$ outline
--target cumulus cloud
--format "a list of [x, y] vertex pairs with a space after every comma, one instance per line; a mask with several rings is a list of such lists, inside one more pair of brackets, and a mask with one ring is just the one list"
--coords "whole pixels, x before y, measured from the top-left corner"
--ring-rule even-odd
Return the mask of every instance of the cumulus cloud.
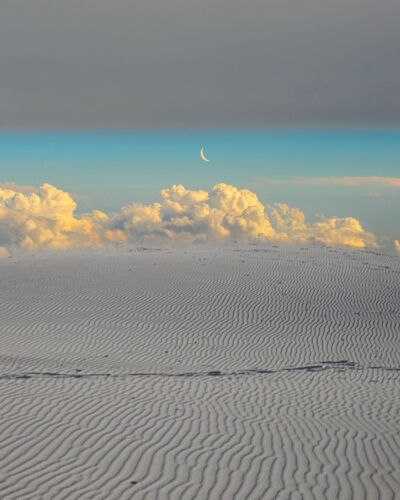
[[0, 188], [0, 246], [15, 248], [53, 248], [57, 249], [84, 246], [100, 246], [142, 241], [157, 242], [164, 241], [169, 242], [220, 241], [236, 239], [278, 240], [288, 242], [298, 242], [315, 241], [331, 245], [348, 245], [358, 247], [377, 246], [375, 236], [364, 231], [358, 220], [351, 217], [342, 218], [334, 217], [321, 220], [312, 224], [307, 224], [303, 213], [299, 210], [280, 203], [264, 206], [252, 191], [221, 183], [208, 190], [189, 190], [180, 184], [161, 191], [161, 201], [150, 204], [135, 203], [124, 207], [118, 212], [109, 215], [97, 210], [80, 215], [76, 215], [76, 203], [69, 194], [48, 184], [42, 185], [37, 191], [24, 192], [8, 188]]
[[93, 232], [93, 223], [91, 218], [73, 216], [77, 205], [69, 194], [48, 184], [44, 184], [35, 192], [25, 193], [11, 189], [0, 189], [0, 245], [12, 247], [33, 248], [43, 247], [52, 248], [66, 248], [84, 244], [92, 244], [97, 237]]
[[268, 208], [277, 228], [279, 238], [288, 241], [305, 241], [309, 240], [331, 245], [347, 245], [362, 248], [366, 246], [377, 246], [375, 235], [365, 232], [357, 219], [351, 217], [341, 218], [336, 217], [326, 218], [311, 225], [306, 224], [304, 215], [301, 211], [295, 208], [291, 208], [285, 204], [276, 203]]
[[394, 242], [396, 250], [400, 255], [400, 241], [396, 240]]
[[3, 247], [0, 247], [0, 259], [8, 257], [9, 253], [7, 249]]

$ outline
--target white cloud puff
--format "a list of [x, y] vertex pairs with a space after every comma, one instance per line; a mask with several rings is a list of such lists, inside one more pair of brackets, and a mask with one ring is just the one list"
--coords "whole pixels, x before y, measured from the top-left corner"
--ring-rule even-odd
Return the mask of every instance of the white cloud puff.
[[75, 213], [76, 203], [68, 193], [46, 184], [35, 190], [17, 191], [9, 186], [5, 189], [0, 187], [0, 246], [15, 248], [67, 248], [81, 246], [103, 246], [109, 244], [144, 241], [168, 241], [181, 242], [204, 241], [220, 241], [232, 239], [255, 239], [294, 242], [315, 241], [331, 245], [348, 245], [358, 247], [377, 246], [375, 236], [364, 231], [358, 220], [350, 217], [344, 218], [333, 217], [308, 225], [302, 212], [285, 204], [276, 203], [272, 206], [264, 206], [252, 191], [221, 183], [214, 186], [210, 191], [198, 190], [192, 191], [179, 184], [161, 191], [161, 203], [146, 204], [135, 203], [122, 208], [119, 212], [109, 215], [96, 210], [79, 216]]

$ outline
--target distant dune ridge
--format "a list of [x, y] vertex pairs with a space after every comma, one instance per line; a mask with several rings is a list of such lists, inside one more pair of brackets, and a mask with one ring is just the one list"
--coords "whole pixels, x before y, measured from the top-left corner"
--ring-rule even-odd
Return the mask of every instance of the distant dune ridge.
[[394, 499], [400, 490], [400, 315], [400, 258], [375, 252], [331, 248], [239, 243], [226, 245], [195, 245], [170, 249], [142, 247], [101, 251], [41, 252], [35, 255], [23, 254], [0, 260], [0, 385], [0, 498], [5, 499], [213, 499]]

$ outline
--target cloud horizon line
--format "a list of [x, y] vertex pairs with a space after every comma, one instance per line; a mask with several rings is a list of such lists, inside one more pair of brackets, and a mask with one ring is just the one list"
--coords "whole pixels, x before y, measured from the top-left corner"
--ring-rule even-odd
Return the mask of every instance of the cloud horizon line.
[[179, 184], [161, 190], [161, 201], [147, 204], [135, 203], [122, 207], [119, 211], [108, 214], [98, 210], [77, 215], [76, 210], [77, 204], [69, 193], [46, 183], [37, 189], [29, 186], [18, 187], [15, 183], [7, 183], [7, 188], [0, 184], [0, 246], [4, 255], [8, 250], [45, 248], [50, 249], [60, 249], [82, 247], [103, 247], [109, 245], [144, 242], [167, 242], [182, 243], [242, 240], [280, 241], [290, 243], [318, 242], [329, 245], [341, 245], [362, 248], [379, 246], [375, 235], [365, 231], [358, 220], [352, 217], [322, 217], [319, 222], [308, 223], [303, 212], [284, 203], [262, 204], [254, 192], [223, 183], [216, 184], [209, 190], [190, 190]]

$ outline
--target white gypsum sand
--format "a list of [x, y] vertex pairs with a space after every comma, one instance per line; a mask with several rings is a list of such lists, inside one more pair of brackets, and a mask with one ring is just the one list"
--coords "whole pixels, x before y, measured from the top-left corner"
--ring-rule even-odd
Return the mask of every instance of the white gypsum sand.
[[0, 498], [5, 499], [301, 499], [393, 499], [400, 493], [400, 314], [400, 258], [349, 249], [282, 247], [270, 245], [232, 245], [228, 247], [193, 246], [173, 249], [138, 249], [98, 252], [39, 253], [35, 256], [21, 255], [0, 261], [0, 387]]

